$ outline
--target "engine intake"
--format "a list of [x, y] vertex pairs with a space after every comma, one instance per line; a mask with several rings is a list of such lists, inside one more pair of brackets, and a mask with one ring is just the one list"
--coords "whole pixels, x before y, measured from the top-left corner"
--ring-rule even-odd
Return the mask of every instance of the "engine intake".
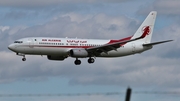
[[70, 52], [70, 55], [71, 57], [82, 58], [88, 57], [88, 52], [84, 49], [72, 49], [68, 52]]

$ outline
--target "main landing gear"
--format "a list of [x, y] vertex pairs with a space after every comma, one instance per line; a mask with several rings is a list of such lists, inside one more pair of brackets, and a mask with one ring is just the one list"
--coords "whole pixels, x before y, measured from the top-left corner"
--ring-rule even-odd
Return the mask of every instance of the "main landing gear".
[[94, 58], [89, 57], [91, 58], [88, 59], [88, 63], [91, 64], [95, 62]]
[[75, 65], [80, 65], [81, 64], [81, 60], [77, 60], [79, 59], [77, 57], [75, 61], [74, 60]]
[[[91, 64], [95, 62], [95, 59], [90, 57], [88, 60], [88, 63]], [[75, 65], [80, 65], [81, 63], [81, 59], [80, 61], [77, 57], [76, 60], [74, 62]]]

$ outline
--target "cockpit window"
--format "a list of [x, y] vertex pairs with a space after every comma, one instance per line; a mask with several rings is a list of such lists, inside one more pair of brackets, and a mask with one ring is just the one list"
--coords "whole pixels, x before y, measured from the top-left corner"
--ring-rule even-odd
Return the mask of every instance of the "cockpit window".
[[13, 43], [23, 43], [23, 41], [16, 41]]

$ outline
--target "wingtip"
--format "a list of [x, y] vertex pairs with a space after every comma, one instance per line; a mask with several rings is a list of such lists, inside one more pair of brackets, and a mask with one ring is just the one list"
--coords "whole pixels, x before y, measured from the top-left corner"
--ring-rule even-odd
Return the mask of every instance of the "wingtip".
[[175, 40], [167, 40], [167, 42], [173, 41]]

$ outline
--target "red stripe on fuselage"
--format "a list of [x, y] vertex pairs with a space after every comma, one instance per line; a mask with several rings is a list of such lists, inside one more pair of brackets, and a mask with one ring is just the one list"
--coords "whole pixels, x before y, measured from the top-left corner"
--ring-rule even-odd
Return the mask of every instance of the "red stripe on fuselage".
[[[109, 40], [111, 41], [107, 44], [110, 44], [118, 42], [126, 41], [131, 39], [133, 37], [132, 36], [118, 40]], [[125, 44], [127, 43], [124, 43], [124, 44], [120, 44], [120, 46], [121, 46]]]
[[96, 47], [94, 46], [50, 46], [46, 45], [48, 46], [42, 45], [44, 46], [40, 45], [31, 45], [31, 47], [47, 47], [60, 48], [85, 48]]

